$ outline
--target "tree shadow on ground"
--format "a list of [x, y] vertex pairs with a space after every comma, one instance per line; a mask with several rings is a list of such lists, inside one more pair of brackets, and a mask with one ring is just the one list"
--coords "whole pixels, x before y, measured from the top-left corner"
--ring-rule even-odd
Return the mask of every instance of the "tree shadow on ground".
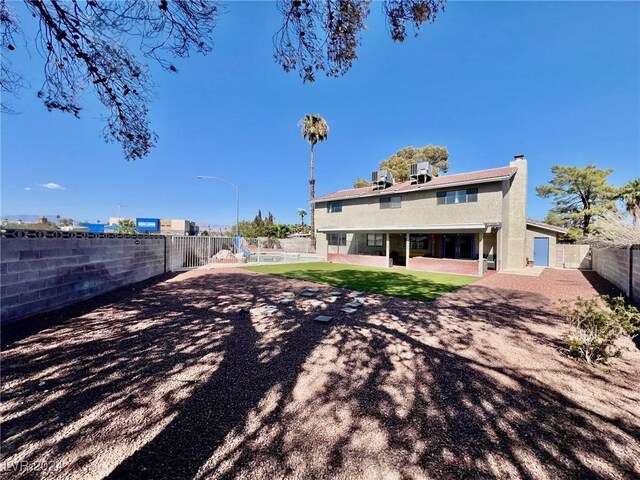
[[180, 274], [173, 272], [156, 276], [140, 282], [122, 287], [107, 293], [98, 295], [90, 299], [86, 300], [48, 312], [41, 313], [9, 324], [2, 325], [2, 336], [0, 340], [1, 348], [6, 349], [13, 343], [33, 335], [43, 330], [60, 324], [72, 317], [83, 315], [113, 302], [115, 297], [121, 295], [134, 295], [144, 289], [176, 277]]
[[607, 280], [600, 276], [597, 272], [588, 270], [579, 270], [580, 274], [585, 278], [598, 294], [603, 295], [615, 296], [622, 295], [622, 292], [614, 285]]
[[[546, 381], [531, 369], [515, 367], [504, 358], [512, 348], [521, 356], [534, 349], [553, 352], [556, 319], [545, 311], [546, 298], [536, 294], [485, 288], [475, 284], [433, 303], [372, 297], [354, 317], [339, 313], [341, 302], [330, 304], [325, 312], [336, 317], [328, 326], [311, 321], [315, 313], [300, 301], [268, 317], [258, 307], [275, 304], [285, 290], [302, 289], [303, 283], [262, 275], [218, 273], [162, 283], [105, 302], [99, 307], [13, 343], [3, 354], [3, 452], [16, 460], [63, 459], [68, 477], [152, 478], [159, 479], [216, 478], [488, 478], [635, 478], [639, 473], [640, 418], [632, 413], [639, 394], [623, 382], [603, 385], [610, 391], [592, 391], [592, 395], [628, 395], [607, 409], [583, 405], [560, 384]], [[572, 368], [569, 362], [553, 361], [549, 364], [577, 382], [592, 382], [592, 372]], [[504, 345], [490, 344], [497, 335]]]

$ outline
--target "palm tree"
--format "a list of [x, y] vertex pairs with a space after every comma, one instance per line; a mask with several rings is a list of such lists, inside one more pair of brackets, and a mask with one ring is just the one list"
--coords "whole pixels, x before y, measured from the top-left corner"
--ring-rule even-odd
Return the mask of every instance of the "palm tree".
[[620, 189], [619, 196], [622, 200], [626, 211], [631, 215], [634, 227], [636, 226], [637, 221], [640, 216], [640, 178], [628, 182]]
[[311, 226], [311, 238], [315, 240], [315, 219], [314, 204], [315, 190], [314, 167], [314, 148], [316, 143], [326, 140], [328, 136], [329, 127], [326, 121], [318, 114], [307, 114], [300, 120], [299, 125], [301, 128], [301, 134], [304, 139], [308, 141], [311, 146], [310, 167], [310, 178], [309, 182], [310, 188]]
[[298, 213], [301, 218], [301, 226], [304, 226], [304, 218], [307, 214], [307, 212], [306, 210], [302, 208], [298, 208]]

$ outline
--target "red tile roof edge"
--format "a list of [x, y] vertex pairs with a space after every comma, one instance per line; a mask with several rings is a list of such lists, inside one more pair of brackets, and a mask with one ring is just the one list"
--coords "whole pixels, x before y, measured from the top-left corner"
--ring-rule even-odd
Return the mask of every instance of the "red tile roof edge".
[[314, 201], [319, 202], [334, 199], [353, 198], [377, 196], [389, 193], [398, 192], [409, 192], [440, 187], [445, 187], [449, 185], [464, 185], [504, 179], [509, 178], [517, 172], [517, 167], [508, 166], [456, 174], [437, 176], [427, 183], [423, 184], [412, 184], [408, 181], [398, 183], [382, 190], [375, 190], [370, 186], [366, 187], [341, 190], [317, 197]]

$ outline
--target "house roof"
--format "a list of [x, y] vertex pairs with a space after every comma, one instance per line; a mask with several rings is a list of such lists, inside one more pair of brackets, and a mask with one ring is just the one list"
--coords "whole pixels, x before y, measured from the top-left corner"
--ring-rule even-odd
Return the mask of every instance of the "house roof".
[[532, 226], [537, 228], [555, 232], [565, 234], [568, 230], [562, 227], [556, 226], [546, 223], [530, 219], [527, 219], [527, 226]]
[[385, 189], [379, 190], [374, 190], [372, 186], [342, 190], [324, 195], [315, 198], [315, 203], [329, 200], [340, 199], [381, 196], [384, 195], [433, 189], [498, 181], [511, 178], [517, 172], [517, 167], [501, 167], [496, 168], [464, 173], [438, 176], [426, 183], [422, 184], [411, 184], [409, 181], [397, 183]]

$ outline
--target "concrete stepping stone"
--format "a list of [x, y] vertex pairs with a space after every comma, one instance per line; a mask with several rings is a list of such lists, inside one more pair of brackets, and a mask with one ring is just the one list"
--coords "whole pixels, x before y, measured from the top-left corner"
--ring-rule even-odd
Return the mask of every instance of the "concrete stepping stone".
[[365, 294], [363, 293], [365, 292], [358, 291], [354, 291], [350, 293], [349, 296], [354, 297], [359, 297]]
[[286, 298], [279, 301], [279, 303], [283, 305], [289, 305], [294, 303], [295, 301], [294, 299], [290, 298]]
[[282, 293], [282, 296], [287, 297], [295, 297], [295, 293], [290, 291], [286, 291]]
[[355, 300], [345, 304], [345, 307], [348, 308], [357, 308], [361, 306], [362, 305], [361, 302]]
[[341, 309], [341, 311], [347, 314], [352, 314], [358, 311], [357, 308], [347, 307], [345, 307]]
[[316, 296], [316, 292], [306, 291], [304, 291], [300, 293], [301, 296], [308, 297], [312, 297]]
[[263, 310], [264, 313], [268, 315], [274, 314], [274, 313], [278, 312], [279, 309], [276, 307], [271, 306], [269, 307], [265, 307]]
[[343, 294], [343, 292], [335, 290], [329, 292], [328, 295], [333, 296], [342, 296]]
[[331, 316], [324, 315], [320, 315], [316, 317], [315, 316], [314, 321], [325, 323], [326, 323], [333, 319], [332, 318]]

